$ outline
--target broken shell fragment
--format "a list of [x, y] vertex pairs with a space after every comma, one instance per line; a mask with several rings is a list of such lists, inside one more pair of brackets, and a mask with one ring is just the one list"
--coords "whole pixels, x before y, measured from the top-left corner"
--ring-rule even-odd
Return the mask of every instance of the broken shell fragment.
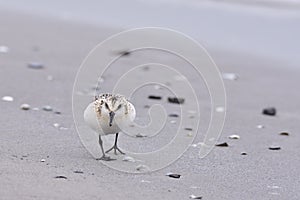
[[174, 97], [168, 97], [168, 102], [170, 103], [179, 104], [183, 104], [185, 100], [186, 99]]
[[161, 100], [163, 98], [161, 96], [149, 95], [148, 98], [151, 99], [157, 100]]
[[289, 133], [287, 132], [282, 132], [278, 135], [287, 136], [289, 136]]
[[43, 110], [46, 111], [52, 111], [53, 110], [51, 106], [47, 105], [45, 105], [44, 107], [43, 105]]
[[236, 80], [240, 77], [236, 74], [234, 73], [223, 73], [222, 75], [223, 79], [228, 80]]
[[282, 147], [275, 145], [273, 145], [269, 147], [269, 150], [280, 150], [281, 148]]
[[227, 138], [232, 139], [240, 139], [240, 137], [241, 136], [237, 135], [233, 134], [235, 135], [231, 135]]
[[9, 96], [6, 96], [2, 97], [3, 102], [4, 101], [11, 102], [15, 99], [13, 97]]
[[29, 110], [30, 109], [30, 105], [28, 104], [23, 104], [19, 107], [23, 110]]
[[228, 147], [229, 146], [228, 143], [224, 142], [223, 143], [219, 143], [214, 146], [223, 147]]
[[193, 199], [202, 199], [202, 196], [190, 195], [190, 197], [188, 198]]
[[67, 179], [67, 177], [62, 175], [57, 175], [59, 176], [55, 176], [54, 178], [59, 179]]
[[179, 174], [171, 173], [167, 173], [166, 176], [168, 176], [172, 178], [178, 179], [182, 176]]
[[275, 116], [276, 114], [276, 108], [274, 107], [271, 107], [263, 109], [262, 114], [271, 116]]

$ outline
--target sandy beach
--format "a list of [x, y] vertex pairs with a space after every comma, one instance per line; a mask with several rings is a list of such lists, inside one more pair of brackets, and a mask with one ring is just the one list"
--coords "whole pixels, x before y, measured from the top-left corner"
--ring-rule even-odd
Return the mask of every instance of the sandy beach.
[[[227, 98], [227, 111], [225, 124], [222, 134], [217, 143], [227, 142], [230, 147], [216, 147], [203, 159], [198, 158], [199, 146], [191, 146], [177, 161], [162, 169], [154, 172], [139, 174], [126, 173], [111, 169], [95, 159], [82, 144], [75, 127], [72, 111], [72, 92], [76, 73], [83, 60], [94, 46], [108, 37], [123, 30], [123, 27], [87, 25], [88, 24], [34, 15], [2, 9], [0, 13], [0, 46], [8, 46], [8, 51], [0, 53], [0, 95], [14, 97], [13, 101], [0, 101], [1, 136], [0, 145], [0, 199], [104, 199], [144, 199], [190, 199], [192, 194], [207, 199], [300, 199], [299, 184], [300, 153], [299, 116], [300, 97], [298, 93], [300, 69], [297, 57], [289, 63], [286, 58], [261, 56], [240, 51], [224, 51], [224, 48], [217, 49], [214, 44], [208, 47], [209, 52], [222, 73], [235, 73], [240, 77], [236, 80], [224, 80]], [[133, 151], [144, 150], [152, 150], [168, 142], [168, 136], [153, 142], [140, 143], [136, 147], [132, 147], [132, 141], [126, 140], [126, 136], [120, 136], [120, 146]], [[262, 109], [274, 106], [277, 110], [276, 116], [262, 115]], [[208, 119], [204, 117], [210, 111], [203, 97], [203, 122], [207, 127]], [[32, 62], [43, 63], [43, 69], [32, 69], [27, 66]], [[143, 110], [145, 105], [135, 98], [137, 110]], [[181, 178], [175, 179], [165, 175], [170, 172], [180, 174]], [[30, 105], [30, 110], [23, 110], [19, 107], [25, 103]], [[234, 134], [240, 135], [240, 139], [232, 140], [227, 137]], [[54, 111], [43, 111], [44, 105], [50, 105]], [[193, 143], [197, 144], [203, 139], [200, 133]], [[270, 150], [269, 146], [279, 146], [281, 150]], [[140, 96], [148, 96], [145, 90]], [[198, 91], [202, 91], [202, 86], [199, 85]], [[67, 178], [54, 178], [61, 175]], [[145, 120], [140, 112], [141, 121]], [[288, 136], [279, 133], [288, 132]], [[264, 125], [261, 129], [256, 125]], [[240, 155], [244, 151], [248, 155]], [[130, 60], [125, 60], [125, 66]], [[169, 111], [174, 107], [168, 106]], [[298, 47], [291, 48], [291, 52]], [[300, 44], [298, 39], [295, 44]]]

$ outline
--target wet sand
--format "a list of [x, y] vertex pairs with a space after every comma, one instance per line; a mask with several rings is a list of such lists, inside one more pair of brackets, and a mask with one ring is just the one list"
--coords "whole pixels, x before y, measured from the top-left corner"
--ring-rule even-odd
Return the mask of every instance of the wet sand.
[[[14, 96], [14, 102], [0, 102], [1, 115], [0, 168], [0, 199], [188, 199], [191, 194], [202, 196], [207, 199], [299, 199], [300, 195], [298, 188], [300, 182], [298, 177], [300, 164], [298, 159], [300, 155], [299, 115], [300, 96], [298, 93], [300, 69], [285, 67], [288, 63], [283, 63], [273, 60], [228, 52], [214, 51], [210, 52], [222, 72], [233, 72], [239, 75], [238, 81], [225, 80], [228, 108], [225, 126], [219, 142], [227, 142], [230, 147], [215, 147], [211, 153], [203, 159], [198, 158], [199, 148], [192, 147], [177, 161], [164, 169], [147, 174], [134, 175], [113, 170], [95, 160], [83, 146], [75, 129], [72, 113], [72, 92], [74, 79], [79, 66], [89, 51], [98, 43], [112, 34], [121, 31], [104, 27], [100, 28], [67, 22], [53, 20], [15, 13], [1, 12], [0, 45], [9, 46], [9, 52], [0, 54], [1, 61], [0, 96]], [[41, 109], [44, 105], [51, 105], [56, 112], [60, 110], [61, 114], [39, 110], [22, 111], [19, 106], [27, 102], [32, 108], [37, 107]], [[274, 105], [279, 113], [274, 117], [262, 115], [262, 109]], [[39, 70], [29, 69], [26, 64], [33, 61], [42, 62], [45, 67]], [[170, 172], [181, 174], [180, 179], [173, 179], [164, 175]], [[267, 148], [273, 144], [281, 146], [281, 151], [272, 151]], [[229, 140], [228, 135], [237, 134], [242, 138], [238, 140]], [[287, 131], [291, 134], [285, 137], [278, 134], [282, 131]], [[55, 179], [58, 175], [66, 176], [68, 179]], [[265, 125], [265, 129], [256, 129], [259, 124]], [[53, 127], [58, 122], [64, 129]], [[193, 143], [201, 142], [200, 137]], [[121, 142], [126, 148], [126, 140]], [[84, 173], [74, 173], [77, 169]], [[54, 80], [46, 80], [51, 76]], [[240, 154], [247, 151], [247, 155]]]

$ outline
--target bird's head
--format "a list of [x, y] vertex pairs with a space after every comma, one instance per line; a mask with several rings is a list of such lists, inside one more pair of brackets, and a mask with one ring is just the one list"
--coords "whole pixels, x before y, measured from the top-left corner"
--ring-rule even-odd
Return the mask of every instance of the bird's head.
[[111, 96], [111, 97], [104, 99], [103, 98], [102, 109], [102, 113], [104, 113], [108, 114], [109, 118], [109, 126], [112, 126], [114, 120], [116, 116], [125, 114], [125, 107], [123, 97], [119, 97]]

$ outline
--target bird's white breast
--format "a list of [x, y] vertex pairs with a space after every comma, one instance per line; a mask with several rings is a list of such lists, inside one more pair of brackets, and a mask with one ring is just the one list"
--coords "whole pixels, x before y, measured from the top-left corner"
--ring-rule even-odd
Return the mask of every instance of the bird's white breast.
[[113, 134], [117, 133], [121, 131], [120, 127], [128, 126], [135, 118], [136, 114], [134, 106], [130, 103], [128, 101], [129, 105], [129, 109], [127, 114], [121, 113], [116, 112], [116, 114], [113, 121], [112, 126], [109, 126], [109, 113], [104, 111], [101, 112], [101, 114], [97, 113], [96, 110], [94, 102], [91, 102], [87, 107], [84, 112], [84, 119], [88, 126], [99, 134], [102, 135]]

